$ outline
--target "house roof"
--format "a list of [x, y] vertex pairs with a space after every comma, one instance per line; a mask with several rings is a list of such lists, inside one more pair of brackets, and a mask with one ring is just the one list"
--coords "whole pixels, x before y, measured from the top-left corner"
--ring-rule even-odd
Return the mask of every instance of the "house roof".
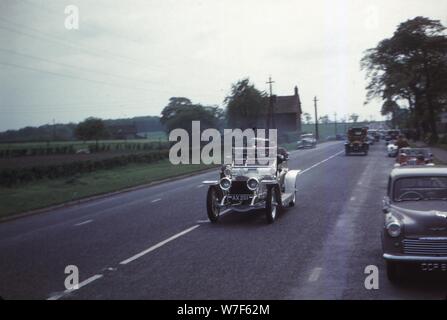
[[300, 114], [302, 113], [301, 108], [301, 104], [300, 100], [299, 95], [293, 95], [289, 96], [277, 96], [275, 100], [276, 100], [274, 104], [274, 110], [273, 110], [275, 114], [286, 113], [295, 113]]

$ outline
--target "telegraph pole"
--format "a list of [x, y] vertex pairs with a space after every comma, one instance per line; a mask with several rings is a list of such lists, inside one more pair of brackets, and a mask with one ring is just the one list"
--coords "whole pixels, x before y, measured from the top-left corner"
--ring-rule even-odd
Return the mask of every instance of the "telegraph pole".
[[334, 112], [334, 119], [335, 131], [335, 135], [337, 135], [337, 114], [338, 113]]
[[269, 81], [265, 83], [269, 84], [269, 91], [270, 95], [269, 100], [269, 108], [267, 116], [267, 129], [270, 129], [273, 125], [274, 127], [273, 114], [273, 97], [272, 88], [272, 84], [275, 83], [272, 79], [270, 75], [269, 77]]
[[318, 122], [317, 105], [317, 100], [318, 102], [316, 95], [314, 98], [314, 102], [315, 118], [315, 137], [318, 142], [319, 139]]

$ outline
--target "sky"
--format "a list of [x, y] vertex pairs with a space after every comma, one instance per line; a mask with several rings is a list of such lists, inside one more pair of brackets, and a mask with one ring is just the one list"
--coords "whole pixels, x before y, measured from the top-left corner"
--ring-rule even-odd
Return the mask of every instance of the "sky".
[[[268, 90], [267, 82], [270, 75], [273, 80], [273, 93], [279, 95], [292, 95], [295, 84], [299, 88], [303, 111], [313, 114], [313, 99], [317, 95], [319, 116], [328, 114], [331, 119], [342, 119], [353, 113], [360, 114], [360, 120], [367, 119], [381, 120], [379, 99], [364, 106], [366, 81], [364, 72], [360, 70], [360, 61], [365, 50], [376, 46], [380, 40], [391, 37], [398, 24], [416, 16], [423, 16], [440, 20], [447, 27], [447, 0], [195, 0], [100, 0], [0, 0], [0, 131], [44, 124], [78, 122], [90, 116], [108, 119], [159, 114], [171, 96], [186, 97], [197, 103], [221, 106], [233, 83], [247, 76], [259, 90]], [[79, 8], [79, 29], [67, 29], [65, 8], [71, 4]]]

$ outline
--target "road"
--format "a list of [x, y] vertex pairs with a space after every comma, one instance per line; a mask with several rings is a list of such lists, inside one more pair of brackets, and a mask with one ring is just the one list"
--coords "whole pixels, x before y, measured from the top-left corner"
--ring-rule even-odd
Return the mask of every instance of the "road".
[[[380, 234], [382, 227], [381, 201], [385, 191], [387, 176], [393, 165], [393, 160], [385, 156], [384, 142], [372, 146], [368, 156], [344, 156], [342, 142], [332, 142], [319, 145], [316, 149], [293, 151], [289, 161], [289, 168], [304, 170], [297, 180], [297, 203], [295, 207], [286, 209], [272, 225], [267, 224], [263, 212], [241, 213], [228, 213], [222, 216], [218, 224], [212, 224], [207, 221], [205, 205], [206, 187], [200, 181], [216, 178], [216, 172], [211, 172], [36, 215], [0, 224], [0, 296], [4, 299], [446, 299], [445, 276], [411, 271], [405, 284], [393, 285], [388, 282], [381, 254]], [[65, 269], [66, 265], [76, 265], [80, 273], [80, 289], [70, 292], [64, 291]], [[364, 270], [367, 265], [376, 265], [380, 271], [379, 290], [367, 290], [364, 285], [365, 275]]]

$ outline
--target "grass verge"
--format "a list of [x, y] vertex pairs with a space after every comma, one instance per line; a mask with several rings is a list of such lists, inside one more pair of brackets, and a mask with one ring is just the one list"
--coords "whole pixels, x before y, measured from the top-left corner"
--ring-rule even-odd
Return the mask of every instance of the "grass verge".
[[54, 179], [52, 180], [42, 180], [10, 188], [0, 187], [0, 218], [2, 218], [30, 210], [43, 208], [54, 205], [95, 195], [102, 194], [136, 186], [212, 168], [212, 165], [172, 165], [168, 159], [151, 164], [133, 164], [108, 170], [100, 170], [90, 173], [82, 174], [75, 177]]

